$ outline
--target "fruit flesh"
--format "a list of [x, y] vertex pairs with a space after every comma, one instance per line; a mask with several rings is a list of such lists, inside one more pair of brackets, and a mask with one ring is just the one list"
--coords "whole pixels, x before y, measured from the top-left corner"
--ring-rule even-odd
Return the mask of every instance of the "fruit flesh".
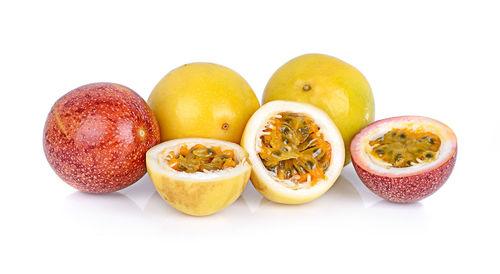
[[165, 160], [170, 168], [180, 171], [189, 173], [222, 170], [227, 168], [236, 167], [236, 162], [234, 156], [234, 151], [231, 149], [222, 150], [221, 148], [216, 146], [208, 147], [201, 144], [197, 144], [188, 149], [186, 145], [181, 146], [179, 152], [170, 151], [165, 158]]
[[393, 128], [382, 136], [368, 143], [371, 147], [370, 154], [374, 157], [390, 164], [390, 167], [401, 168], [410, 167], [414, 165], [435, 160], [437, 152], [438, 152], [441, 144], [441, 140], [436, 134], [422, 130], [414, 130]]
[[266, 169], [274, 173], [281, 180], [289, 180], [295, 183], [296, 186], [308, 183], [312, 186], [320, 179], [325, 179], [325, 172], [328, 168], [331, 160], [331, 146], [323, 137], [319, 132], [319, 128], [312, 119], [302, 114], [290, 113], [284, 112], [271, 119], [266, 126], [261, 137], [261, 148], [259, 156]]

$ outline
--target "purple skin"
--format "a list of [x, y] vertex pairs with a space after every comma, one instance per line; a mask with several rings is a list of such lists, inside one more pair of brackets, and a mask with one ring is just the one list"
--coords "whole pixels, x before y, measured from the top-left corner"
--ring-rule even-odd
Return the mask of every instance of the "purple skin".
[[80, 87], [71, 91], [56, 101], [49, 113], [46, 121], [43, 136], [43, 145], [46, 157], [51, 166], [60, 178], [70, 185], [79, 190], [90, 193], [107, 193], [122, 189], [136, 182], [146, 173], [145, 156], [148, 149], [160, 142], [160, 136], [158, 124], [150, 108], [140, 96], [127, 87], [111, 83], [95, 83]]
[[429, 196], [439, 189], [446, 181], [454, 168], [457, 153], [455, 151], [454, 155], [440, 166], [417, 175], [398, 177], [385, 177], [370, 173], [357, 165], [353, 157], [353, 164], [356, 171], [362, 182], [373, 192], [377, 195], [391, 202], [404, 203], [416, 202]]

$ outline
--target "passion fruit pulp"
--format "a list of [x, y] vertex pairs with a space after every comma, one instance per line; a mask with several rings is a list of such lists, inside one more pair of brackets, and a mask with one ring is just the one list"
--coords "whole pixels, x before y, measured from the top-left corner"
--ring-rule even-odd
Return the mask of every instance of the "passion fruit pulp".
[[182, 171], [190, 173], [199, 172], [221, 170], [231, 167], [235, 167], [236, 163], [234, 157], [234, 151], [231, 149], [222, 150], [219, 146], [207, 147], [201, 144], [197, 144], [188, 149], [186, 144], [182, 146], [177, 154], [173, 151], [166, 155], [166, 161], [169, 167], [178, 171]]
[[440, 137], [431, 132], [427, 132], [422, 130], [417, 131], [408, 129], [400, 129], [394, 128], [382, 136], [369, 142], [369, 144], [372, 148], [370, 152], [372, 156], [378, 158], [396, 168], [409, 167], [420, 163], [433, 161], [440, 147], [441, 143]]
[[147, 168], [152, 181], [157, 191], [165, 201], [181, 212], [195, 216], [203, 216], [212, 214], [226, 207], [235, 201], [242, 193], [250, 177], [251, 167], [248, 161], [248, 153], [238, 145], [233, 143], [219, 140], [202, 138], [186, 138], [168, 141], [151, 148], [146, 155]]
[[404, 203], [418, 201], [434, 193], [445, 183], [452, 171], [456, 160], [457, 148], [456, 136], [448, 126], [434, 119], [418, 116], [402, 116], [381, 120], [373, 123], [358, 133], [353, 140], [350, 148], [354, 167], [362, 182], [377, 195], [390, 201]]
[[331, 187], [339, 175], [343, 165], [345, 157], [342, 137], [332, 120], [321, 110], [311, 105], [301, 103], [285, 101], [273, 101], [262, 106], [250, 119], [245, 129], [242, 140], [242, 146], [249, 152], [249, 159], [253, 166], [251, 180], [256, 189], [266, 198], [279, 203], [292, 204], [304, 203], [319, 197]]
[[263, 132], [261, 139], [261, 151], [258, 153], [266, 169], [275, 173], [279, 180], [288, 179], [300, 185], [304, 183], [309, 183], [313, 185], [320, 179], [324, 179], [324, 172], [328, 169], [331, 158], [331, 146], [323, 137], [319, 132], [319, 128], [312, 119], [302, 114], [285, 112], [280, 113], [270, 120]]

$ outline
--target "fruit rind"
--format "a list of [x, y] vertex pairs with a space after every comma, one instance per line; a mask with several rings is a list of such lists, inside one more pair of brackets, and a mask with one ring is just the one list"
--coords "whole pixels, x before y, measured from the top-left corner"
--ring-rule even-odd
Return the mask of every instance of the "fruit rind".
[[136, 182], [146, 173], [145, 154], [147, 150], [158, 143], [160, 139], [158, 124], [151, 110], [145, 101], [134, 91], [122, 85], [111, 83], [92, 83], [77, 88], [69, 92], [57, 100], [48, 115], [44, 129], [43, 144], [46, 157], [52, 168], [62, 180], [78, 190], [90, 193], [107, 193], [122, 189]]
[[372, 191], [379, 196], [392, 202], [405, 203], [415, 202], [423, 199], [429, 196], [438, 190], [446, 181], [452, 172], [456, 159], [456, 152], [450, 159], [432, 170], [424, 174], [408, 176], [394, 177], [390, 177], [375, 175], [365, 170], [353, 161], [353, 165], [362, 182]]
[[[345, 155], [344, 144], [340, 133], [334, 123], [325, 112], [318, 108], [308, 104], [286, 101], [273, 101], [263, 105], [259, 110], [258, 109], [250, 119], [244, 131], [241, 144], [249, 153], [249, 159], [252, 164], [252, 171], [251, 180], [253, 185], [263, 196], [272, 201], [287, 204], [298, 204], [308, 202], [320, 196], [328, 190], [334, 183], [340, 174], [345, 160]], [[261, 142], [260, 137], [260, 133], [265, 127], [266, 122], [271, 118], [282, 112], [302, 113], [314, 119], [315, 123], [321, 128], [321, 132], [328, 133], [323, 135], [326, 141], [330, 142], [332, 149], [332, 158], [329, 169], [325, 173], [327, 180], [319, 180], [315, 185], [307, 188], [303, 188], [298, 191], [290, 188], [276, 181], [278, 179], [269, 171], [265, 168], [258, 154], [257, 147]]]
[[[456, 136], [452, 130], [444, 124], [434, 119], [420, 116], [400, 116], [377, 121], [371, 124], [357, 134], [352, 141], [350, 148], [352, 157], [353, 165], [361, 180], [369, 189], [379, 196], [387, 200], [394, 202], [405, 203], [418, 201], [430, 195], [436, 191], [445, 183], [452, 171], [456, 161], [457, 149], [457, 143]], [[392, 130], [392, 128], [420, 128], [434, 133], [438, 135], [442, 141], [436, 161], [428, 163], [424, 163], [405, 168], [397, 168], [386, 166], [370, 156], [368, 142], [376, 138], [386, 132]]]
[[242, 132], [248, 119], [260, 106], [258, 99], [248, 83], [241, 75], [229, 68], [217, 64], [200, 62], [183, 65], [172, 70], [161, 79], [150, 94], [148, 101], [159, 122], [162, 141], [183, 138], [197, 137], [218, 139], [238, 143], [240, 142]]
[[[146, 161], [148, 172], [157, 191], [162, 197], [166, 201], [175, 208], [184, 213], [195, 216], [203, 216], [212, 214], [223, 209], [235, 201], [241, 194], [250, 178], [251, 166], [247, 160], [248, 154], [239, 145], [232, 143], [219, 140], [200, 138], [185, 138], [168, 141], [160, 144], [150, 149], [146, 155]], [[222, 170], [204, 173], [199, 172], [189, 173], [174, 170], [160, 165], [158, 154], [168, 147], [168, 151], [177, 149], [184, 144], [192, 145], [197, 144], [220, 146], [230, 148], [235, 151], [235, 157], [240, 162], [236, 167]]]

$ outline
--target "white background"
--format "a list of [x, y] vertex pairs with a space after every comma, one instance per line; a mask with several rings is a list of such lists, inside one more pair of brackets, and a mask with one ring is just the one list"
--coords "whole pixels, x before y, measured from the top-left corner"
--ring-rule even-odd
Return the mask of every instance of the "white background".
[[[500, 10], [493, 1], [363, 1], [246, 2], [196, 1], [133, 2], [129, 1], [0, 1], [0, 51], [1, 171], [0, 206], [2, 223], [0, 230], [0, 273], [151, 273], [217, 272], [222, 273], [317, 273], [431, 273], [436, 272], [499, 273], [499, 265], [499, 152]], [[276, 69], [290, 59], [305, 53], [323, 53], [335, 56], [355, 66], [366, 76], [372, 87], [376, 105], [376, 119], [402, 115], [421, 115], [435, 118], [449, 125], [458, 135], [458, 158], [454, 171], [446, 184], [434, 195], [418, 203], [403, 205], [385, 202], [370, 192], [357, 177], [351, 165], [345, 168], [336, 184], [322, 197], [308, 204], [293, 206], [275, 204], [264, 199], [249, 184], [240, 199], [226, 209], [212, 216], [201, 218], [186, 216], [174, 210], [157, 195], [148, 176], [127, 189], [108, 195], [89, 195], [74, 190], [58, 178], [46, 161], [42, 147], [42, 131], [46, 116], [56, 99], [80, 85], [101, 81], [115, 82], [128, 86], [146, 98], [159, 80], [170, 70], [185, 63], [200, 61], [214, 62], [234, 69], [249, 82], [259, 99], [267, 81]]]

